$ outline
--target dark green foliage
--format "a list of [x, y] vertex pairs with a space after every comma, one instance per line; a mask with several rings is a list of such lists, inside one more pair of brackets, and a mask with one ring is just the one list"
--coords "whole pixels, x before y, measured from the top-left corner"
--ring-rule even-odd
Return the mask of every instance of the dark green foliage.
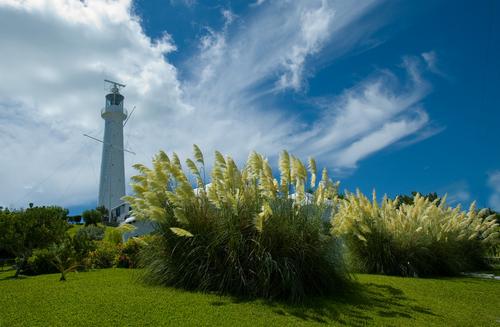
[[54, 273], [58, 272], [57, 268], [53, 265], [51, 261], [53, 257], [52, 251], [48, 248], [44, 248], [42, 249], [35, 249], [32, 254], [27, 261], [27, 269], [23, 272], [30, 275], [36, 275], [43, 274]]
[[108, 223], [109, 221], [109, 212], [104, 206], [100, 206], [95, 209], [101, 214], [101, 221], [104, 223]]
[[[12, 213], [7, 209], [0, 206], [0, 233], [9, 233], [13, 232], [9, 226], [11, 221], [9, 217]], [[15, 258], [15, 254], [8, 249], [10, 241], [7, 241], [6, 236], [2, 237], [0, 234], [0, 260]]]
[[82, 213], [82, 217], [85, 222], [85, 226], [92, 225], [98, 226], [97, 225], [97, 224], [102, 222], [103, 217], [102, 213], [98, 210], [94, 209], [90, 210], [87, 210]]
[[87, 258], [89, 262], [85, 263], [92, 268], [110, 268], [114, 266], [117, 258], [120, 253], [120, 248], [114, 244], [106, 241], [101, 241], [96, 243], [97, 245], [96, 249], [88, 254]]
[[82, 216], [80, 215], [76, 215], [74, 216], [70, 216], [68, 217], [68, 221], [71, 222], [78, 224], [80, 224], [82, 219]]
[[98, 245], [96, 241], [100, 241], [104, 238], [105, 230], [104, 228], [99, 226], [90, 225], [83, 228], [79, 229], [73, 238], [73, 247], [75, 251], [76, 258], [80, 261], [84, 261], [84, 259], [88, 256], [90, 252], [95, 251]]
[[145, 240], [142, 238], [136, 238], [134, 237], [127, 240], [121, 247], [121, 251], [118, 258], [117, 257], [116, 266], [122, 268], [136, 268], [139, 264], [140, 256], [140, 252], [146, 244]]
[[78, 260], [78, 256], [75, 250], [71, 237], [65, 237], [60, 243], [53, 243], [46, 248], [40, 249], [35, 249], [27, 261], [27, 267], [24, 272], [25, 273], [31, 275], [47, 274], [52, 273], [61, 272], [61, 281], [65, 280], [65, 273], [71, 270], [76, 269]]
[[66, 281], [66, 273], [76, 270], [78, 268], [79, 264], [76, 258], [76, 253], [72, 243], [71, 238], [66, 238], [65, 241], [58, 244], [53, 244], [48, 248], [51, 254], [50, 261], [53, 266], [61, 273], [60, 281]]
[[60, 280], [62, 281], [66, 280], [66, 273], [75, 269], [78, 267], [78, 257], [71, 238], [67, 237], [59, 243], [54, 243], [43, 249], [35, 249], [30, 257], [27, 261], [27, 267], [24, 273], [32, 275], [36, 275], [60, 272], [61, 274]]
[[432, 201], [437, 200], [436, 205], [439, 205], [442, 201], [435, 191], [427, 194], [428, 195], [424, 195], [419, 192], [414, 191], [410, 193], [412, 194], [410, 195], [400, 195], [397, 197], [398, 201], [398, 206], [405, 204], [411, 205], [414, 204], [414, 200], [417, 195], [417, 194], [423, 197], [424, 198], [429, 199], [432, 203]]
[[189, 224], [181, 226], [195, 235], [191, 237], [181, 237], [173, 233], [170, 228], [179, 225], [170, 210], [166, 221], [158, 225], [158, 234], [143, 252], [145, 280], [150, 282], [186, 288], [248, 296], [289, 299], [293, 301], [300, 300], [309, 295], [330, 294], [344, 286], [347, 279], [338, 245], [321, 219], [324, 209], [316, 206], [295, 207], [292, 200], [279, 198], [272, 202], [273, 217], [267, 221], [261, 233], [256, 229], [254, 223], [255, 217], [261, 210], [258, 202], [249, 201], [247, 206], [241, 206], [237, 213], [230, 206], [217, 208], [205, 199], [200, 199], [198, 204], [186, 209], [190, 216]]
[[26, 268], [26, 262], [35, 248], [44, 248], [53, 243], [59, 243], [65, 236], [68, 228], [67, 217], [68, 211], [62, 208], [53, 206], [54, 207], [34, 207], [18, 211], [7, 212], [2, 210], [0, 214], [0, 248], [12, 254], [16, 257], [17, 267], [16, 275]]
[[490, 208], [484, 208], [484, 209], [480, 211], [483, 219], [491, 215], [494, 215], [497, 224], [500, 225], [500, 213]]
[[[104, 241], [105, 235], [105, 227], [94, 225], [75, 227], [76, 233], [69, 233], [70, 224], [68, 224], [67, 210], [57, 207], [32, 207], [25, 210], [13, 211], [0, 209], [0, 249], [1, 259], [9, 258], [15, 258], [16, 269], [16, 276], [22, 273], [32, 275], [44, 274], [57, 272], [61, 272], [61, 280], [65, 280], [65, 274], [69, 271], [76, 269], [115, 267], [122, 249], [121, 245]], [[135, 266], [137, 261], [132, 249], [128, 249], [131, 263], [126, 264], [130, 266]], [[116, 234], [121, 236], [121, 232], [116, 231], [110, 235]]]
[[[266, 258], [262, 264], [262, 272], [265, 278], [259, 277], [264, 282], [260, 287], [269, 292], [265, 297], [281, 297], [295, 299], [299, 299], [308, 295], [331, 294], [343, 286], [347, 273], [343, 264], [343, 259], [341, 253], [341, 247], [337, 240], [328, 234], [328, 227], [324, 222], [322, 218], [327, 207], [314, 205], [294, 206], [293, 201], [286, 199], [278, 199], [270, 203], [273, 211], [273, 217], [267, 221], [265, 227], [259, 236], [258, 240], [263, 251], [261, 256]], [[271, 258], [275, 262], [266, 262]], [[270, 271], [269, 268], [275, 269]]]
[[14, 255], [6, 250], [7, 249], [0, 249], [0, 260], [3, 259], [10, 258], [14, 257]]
[[79, 229], [75, 236], [75, 238], [86, 239], [94, 241], [98, 241], [103, 240], [105, 233], [105, 228], [100, 226], [92, 225], [90, 225], [83, 228]]

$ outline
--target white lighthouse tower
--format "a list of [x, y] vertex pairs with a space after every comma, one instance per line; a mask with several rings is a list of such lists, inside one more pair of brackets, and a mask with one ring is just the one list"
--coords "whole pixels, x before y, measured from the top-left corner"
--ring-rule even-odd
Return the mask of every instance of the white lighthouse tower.
[[112, 85], [110, 93], [106, 95], [105, 107], [101, 112], [101, 116], [105, 122], [100, 178], [98, 206], [104, 206], [110, 214], [108, 218], [110, 222], [116, 219], [116, 215], [112, 214], [112, 210], [120, 206], [124, 203], [121, 199], [125, 194], [124, 148], [123, 133], [123, 126], [128, 114], [123, 106], [124, 96], [119, 93], [119, 89], [126, 86], [112, 81], [104, 80]]

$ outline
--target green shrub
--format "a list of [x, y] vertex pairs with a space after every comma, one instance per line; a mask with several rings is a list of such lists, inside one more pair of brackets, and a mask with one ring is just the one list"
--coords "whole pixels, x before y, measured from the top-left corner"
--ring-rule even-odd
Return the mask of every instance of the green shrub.
[[140, 251], [143, 249], [146, 244], [145, 238], [134, 237], [129, 239], [121, 246], [121, 250], [119, 255], [114, 265], [121, 268], [135, 268], [139, 266], [140, 255]]
[[361, 272], [408, 276], [453, 275], [465, 271], [479, 269], [485, 265], [483, 258], [488, 248], [499, 242], [499, 232], [493, 216], [484, 219], [473, 204], [468, 212], [461, 211], [460, 207], [452, 208], [447, 206], [444, 199], [431, 200], [418, 194], [413, 198], [413, 204], [401, 204], [398, 199], [392, 200], [385, 198], [378, 204], [375, 195], [372, 202], [358, 191], [358, 195], [348, 194], [345, 200], [340, 202], [338, 212], [331, 220], [333, 234], [342, 237], [346, 243], [352, 268]]
[[[133, 214], [136, 218], [153, 220], [158, 226], [156, 234], [145, 248], [141, 257], [144, 264], [144, 279], [149, 282], [200, 290], [234, 294], [299, 300], [309, 295], [330, 294], [344, 286], [347, 278], [337, 242], [328, 230], [328, 225], [322, 219], [330, 209], [329, 204], [337, 197], [337, 185], [330, 180], [325, 169], [320, 183], [316, 185], [316, 163], [310, 158], [309, 169], [311, 174], [310, 187], [315, 190], [313, 197], [305, 193], [308, 171], [300, 160], [283, 151], [280, 159], [281, 183], [274, 179], [268, 160], [253, 152], [243, 170], [239, 170], [233, 160], [216, 152], [216, 160], [211, 174], [212, 183], [206, 187], [202, 175], [204, 162], [201, 152], [195, 145], [195, 158], [201, 169], [190, 158], [186, 162], [196, 180], [199, 189], [194, 190], [182, 169], [179, 159], [175, 153], [172, 160], [162, 151], [154, 158], [152, 170], [140, 164], [134, 166], [141, 174], [133, 177], [135, 196], [126, 198], [133, 208]], [[293, 190], [293, 200], [288, 197]]]
[[71, 238], [67, 237], [58, 243], [54, 243], [43, 249], [35, 249], [32, 254], [28, 259], [27, 264], [28, 262], [27, 268], [24, 272], [28, 274], [36, 275], [60, 272], [61, 274], [61, 281], [65, 281], [65, 274], [70, 271], [74, 270], [80, 266], [76, 252]]
[[72, 216], [68, 216], [68, 222], [71, 222], [77, 224], [81, 224], [82, 216], [80, 215], [76, 215]]
[[65, 241], [58, 244], [54, 243], [48, 248], [51, 254], [50, 262], [61, 274], [59, 281], [66, 281], [66, 273], [76, 270], [81, 264], [78, 260], [76, 254], [71, 238], [66, 238]]
[[110, 228], [110, 230], [106, 233], [105, 240], [111, 243], [115, 244], [119, 244], [123, 242], [122, 232], [116, 228]]
[[56, 273], [58, 272], [57, 268], [53, 265], [51, 261], [53, 257], [52, 251], [48, 248], [44, 248], [42, 249], [35, 249], [32, 254], [27, 261], [27, 269], [23, 272], [30, 275], [48, 274], [51, 273]]
[[91, 252], [96, 250], [98, 245], [98, 241], [104, 237], [104, 228], [96, 226], [86, 226], [86, 227], [79, 229], [77, 233], [74, 236], [72, 241], [74, 250], [75, 250], [75, 255], [77, 259], [81, 264], [81, 268], [92, 268], [92, 264], [89, 255]]
[[56, 206], [44, 207], [35, 207], [31, 206], [27, 209], [14, 211], [0, 210], [0, 248], [16, 257], [16, 277], [22, 271], [27, 270], [27, 260], [32, 254], [34, 249], [47, 247], [53, 243], [59, 243], [66, 237], [69, 226], [67, 222], [67, 210]]
[[120, 253], [120, 247], [112, 243], [105, 241], [99, 241], [101, 242], [96, 242], [97, 248], [89, 253], [87, 258], [84, 262], [85, 266], [92, 268], [110, 268], [114, 266], [116, 260]]
[[104, 239], [105, 233], [105, 228], [101, 226], [89, 225], [90, 226], [86, 226], [83, 228], [79, 229], [75, 236], [76, 239], [84, 239], [94, 241], [99, 241]]
[[102, 222], [103, 218], [101, 211], [96, 209], [91, 209], [93, 210], [87, 210], [82, 213], [82, 217], [84, 221], [86, 226], [92, 225], [97, 226], [97, 224]]

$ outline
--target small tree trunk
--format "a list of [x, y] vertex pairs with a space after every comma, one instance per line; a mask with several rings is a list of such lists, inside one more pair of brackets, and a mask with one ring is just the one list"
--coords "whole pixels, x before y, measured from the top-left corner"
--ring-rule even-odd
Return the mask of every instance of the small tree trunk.
[[61, 272], [61, 276], [59, 281], [66, 281], [65, 273], [63, 272]]
[[14, 276], [14, 278], [18, 278], [21, 272], [21, 271], [24, 266], [24, 262], [25, 262], [24, 256], [17, 260], [16, 261], [16, 272]]

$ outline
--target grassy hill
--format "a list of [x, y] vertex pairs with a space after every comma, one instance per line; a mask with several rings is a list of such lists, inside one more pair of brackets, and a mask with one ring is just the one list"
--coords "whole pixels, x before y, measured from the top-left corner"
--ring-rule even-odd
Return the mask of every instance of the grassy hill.
[[194, 293], [170, 288], [146, 286], [133, 280], [137, 270], [117, 269], [106, 269], [82, 273], [69, 273], [67, 282], [58, 282], [59, 275], [44, 275], [14, 280], [10, 278], [13, 272], [0, 272], [0, 326], [160, 326], [165, 325], [216, 326], [309, 326], [340, 325], [445, 326], [500, 326], [500, 281], [482, 280], [470, 278], [420, 279], [367, 275], [356, 275], [360, 290], [356, 293], [330, 298], [316, 298], [301, 306], [258, 300], [237, 299], [209, 294]]

